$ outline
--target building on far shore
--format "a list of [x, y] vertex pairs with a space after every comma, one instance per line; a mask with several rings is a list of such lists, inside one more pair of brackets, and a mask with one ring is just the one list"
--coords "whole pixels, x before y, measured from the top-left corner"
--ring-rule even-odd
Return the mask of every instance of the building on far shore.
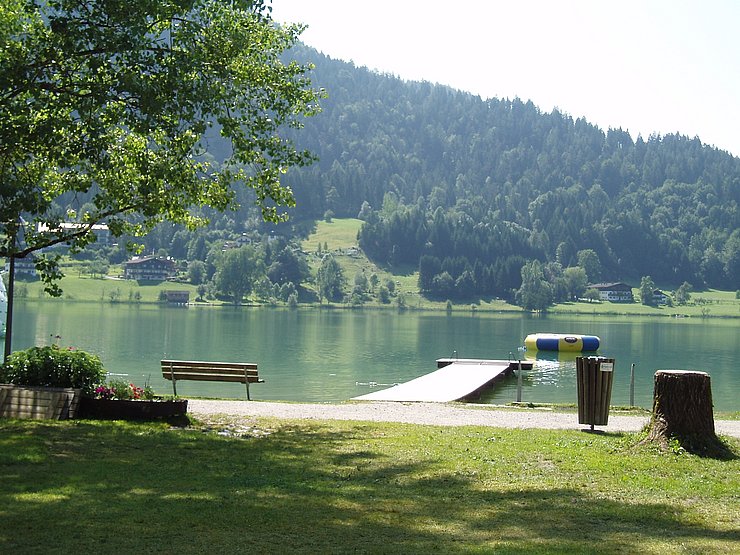
[[[32, 254], [30, 254], [22, 258], [15, 258], [14, 265], [14, 272], [16, 277], [36, 278], [38, 275], [35, 264], [36, 264], [36, 257]], [[4, 272], [8, 273], [10, 268], [9, 259], [6, 260]]]
[[187, 305], [189, 302], [189, 291], [177, 290], [166, 290], [164, 293], [167, 302], [171, 304], [183, 305]]
[[659, 289], [655, 289], [652, 294], [653, 300], [653, 305], [664, 305], [668, 304], [670, 297], [665, 293]]
[[124, 279], [140, 280], [163, 281], [170, 277], [175, 275], [175, 261], [169, 258], [161, 258], [152, 256], [146, 257], [136, 257], [125, 263], [124, 274]]
[[[96, 243], [103, 245], [109, 245], [111, 236], [110, 231], [106, 224], [93, 224], [90, 231], [96, 236]], [[86, 224], [74, 222], [61, 222], [57, 231], [72, 233], [86, 226]], [[39, 224], [37, 229], [38, 233], [48, 233], [51, 229], [45, 224]], [[65, 243], [60, 243], [54, 247], [65, 247]]]
[[618, 302], [634, 302], [632, 287], [622, 282], [616, 282], [612, 283], [600, 283], [589, 285], [588, 288], [592, 288], [599, 291], [600, 299], [603, 301]]

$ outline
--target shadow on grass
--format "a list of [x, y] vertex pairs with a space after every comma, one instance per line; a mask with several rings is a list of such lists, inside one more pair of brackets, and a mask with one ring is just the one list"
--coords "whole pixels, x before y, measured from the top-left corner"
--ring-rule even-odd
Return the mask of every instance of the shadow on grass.
[[[262, 438], [235, 439], [189, 430], [172, 430], [164, 426], [116, 423], [31, 424], [0, 421], [0, 552], [104, 552], [193, 553], [208, 552], [305, 553], [386, 552], [409, 553], [488, 551], [526, 553], [553, 552], [629, 552], [645, 541], [671, 537], [675, 542], [737, 541], [737, 536], [700, 525], [678, 504], [606, 499], [582, 487], [502, 485], [473, 465], [439, 462], [439, 453], [418, 447], [383, 449], [383, 442], [401, 442], [397, 430], [389, 439], [379, 427], [356, 425], [340, 429], [318, 425], [284, 426]], [[490, 453], [494, 464], [497, 446], [492, 445]]]
[[620, 438], [625, 436], [624, 432], [616, 432], [599, 429], [595, 428], [596, 429], [587, 428], [583, 428], [578, 431], [587, 434], [592, 434], [596, 436], [610, 438]]

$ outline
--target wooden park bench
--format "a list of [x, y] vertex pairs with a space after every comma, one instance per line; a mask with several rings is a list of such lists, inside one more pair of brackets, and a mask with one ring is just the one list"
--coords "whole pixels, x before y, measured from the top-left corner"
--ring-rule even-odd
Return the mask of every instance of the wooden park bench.
[[177, 395], [176, 382], [184, 380], [195, 381], [215, 381], [245, 383], [246, 387], [247, 400], [251, 400], [249, 383], [265, 383], [259, 377], [256, 363], [209, 362], [201, 361], [161, 360], [162, 373], [164, 378], [172, 381], [174, 395]]

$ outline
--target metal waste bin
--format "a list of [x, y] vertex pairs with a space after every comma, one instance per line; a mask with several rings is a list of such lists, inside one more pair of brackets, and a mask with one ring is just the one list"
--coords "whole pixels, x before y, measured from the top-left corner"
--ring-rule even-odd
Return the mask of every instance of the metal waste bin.
[[576, 360], [578, 407], [579, 424], [590, 424], [592, 431], [595, 425], [607, 425], [608, 419], [615, 359], [602, 357], [579, 357]]

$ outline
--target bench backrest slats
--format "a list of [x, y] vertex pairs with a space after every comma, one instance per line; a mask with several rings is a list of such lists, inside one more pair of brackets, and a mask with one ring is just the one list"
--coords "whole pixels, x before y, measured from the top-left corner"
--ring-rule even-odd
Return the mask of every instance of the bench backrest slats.
[[[180, 372], [176, 371], [172, 372], [168, 370], [162, 373], [166, 379], [184, 380], [197, 381], [218, 381], [229, 382], [246, 383], [244, 372], [240, 375], [217, 373], [185, 372]], [[251, 383], [256, 383], [260, 381], [259, 376], [255, 373], [248, 373], [246, 379]]]
[[162, 360], [161, 362], [163, 370], [172, 367], [176, 369], [198, 368], [217, 369], [236, 369], [241, 370], [248, 369], [257, 370], [257, 363], [239, 363], [229, 362], [207, 361], [193, 361], [171, 360]]
[[172, 372], [186, 374], [213, 374], [237, 376], [252, 375], [258, 375], [257, 369], [247, 368], [238, 369], [234, 368], [208, 367], [186, 367], [174, 365], [172, 366], [167, 365], [165, 368], [164, 364], [162, 368], [163, 373], [169, 374]]
[[260, 383], [264, 381], [259, 378], [256, 363], [240, 363], [228, 362], [206, 361], [161, 360], [162, 374], [164, 378], [173, 382], [173, 390], [176, 396], [176, 389], [175, 382], [179, 380], [198, 381], [215, 381], [243, 383], [247, 385], [247, 396], [249, 400], [249, 383]]

